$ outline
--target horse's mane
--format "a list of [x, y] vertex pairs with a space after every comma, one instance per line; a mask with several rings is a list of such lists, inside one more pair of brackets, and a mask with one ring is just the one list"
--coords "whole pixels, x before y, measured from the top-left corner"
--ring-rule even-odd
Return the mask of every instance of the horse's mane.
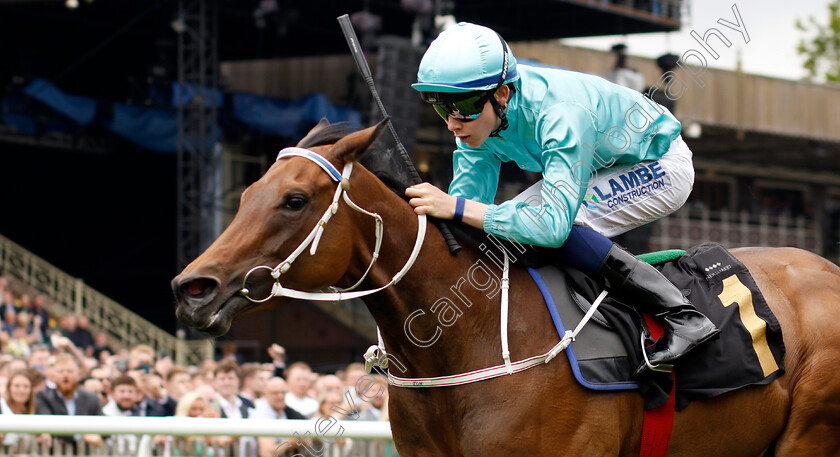
[[[384, 146], [380, 140], [375, 142], [362, 157], [360, 163], [371, 172], [396, 194], [405, 200], [405, 189], [411, 185], [410, 175], [403, 162], [395, 158], [396, 154], [393, 150]], [[334, 144], [345, 136], [359, 129], [345, 122], [340, 122], [320, 126], [315, 129], [300, 142], [299, 147], [308, 148]]]
[[[398, 196], [407, 201], [404, 190], [411, 185], [410, 175], [405, 164], [396, 157], [397, 153], [391, 148], [384, 147], [381, 141], [377, 141], [369, 148], [360, 161], [363, 166], [370, 171]], [[358, 130], [348, 123], [342, 122], [320, 126], [301, 141], [299, 146], [305, 148], [334, 144], [343, 137]], [[477, 249], [480, 244], [487, 244], [487, 235], [484, 231], [464, 224], [451, 221], [445, 221], [452, 231], [459, 242], [468, 244]], [[525, 266], [536, 266], [548, 263], [545, 259], [548, 249], [535, 250], [529, 245], [527, 251], [521, 258]], [[509, 252], [518, 252], [514, 244], [503, 238], [496, 237], [496, 241], [506, 246]]]

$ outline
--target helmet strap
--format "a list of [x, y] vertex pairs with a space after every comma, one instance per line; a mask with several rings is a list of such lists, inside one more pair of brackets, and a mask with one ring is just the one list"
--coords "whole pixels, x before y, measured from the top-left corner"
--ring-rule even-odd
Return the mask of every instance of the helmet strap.
[[498, 137], [501, 131], [506, 129], [508, 126], [508, 121], [506, 117], [506, 111], [505, 107], [498, 103], [495, 97], [491, 97], [490, 102], [496, 114], [499, 118], [501, 122], [498, 127], [491, 132], [489, 136], [492, 137]]
[[[490, 137], [498, 137], [501, 131], [505, 130], [509, 125], [506, 115], [507, 113], [506, 107], [509, 105], [502, 106], [493, 95], [489, 100], [494, 111], [501, 121], [499, 126], [491, 132]], [[516, 90], [512, 83], [507, 85], [509, 92], [507, 103], [509, 104]]]
[[503, 50], [503, 61], [502, 70], [500, 77], [493, 94], [490, 98], [491, 104], [496, 114], [501, 121], [499, 126], [488, 135], [491, 137], [498, 137], [501, 131], [506, 129], [508, 126], [508, 121], [506, 117], [506, 112], [505, 107], [499, 104], [495, 97], [495, 91], [502, 87], [507, 76], [508, 71], [509, 57], [507, 51], [507, 44], [497, 31], [496, 33], [501, 42]]

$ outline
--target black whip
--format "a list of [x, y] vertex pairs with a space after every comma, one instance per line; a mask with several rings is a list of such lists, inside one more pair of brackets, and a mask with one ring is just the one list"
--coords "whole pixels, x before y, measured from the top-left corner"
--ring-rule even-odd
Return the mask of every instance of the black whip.
[[[345, 14], [337, 18], [352, 55], [359, 70], [363, 78], [367, 84], [383, 116], [388, 119], [387, 123], [390, 131], [393, 136], [400, 156], [403, 160], [409, 171], [414, 185], [423, 182], [403, 144], [402, 144], [382, 102], [375, 85], [370, 68], [361, 48], [360, 44], [352, 24], [348, 15]], [[438, 219], [435, 222], [449, 247], [451, 253], [454, 254], [462, 248], [451, 233], [446, 223]]]

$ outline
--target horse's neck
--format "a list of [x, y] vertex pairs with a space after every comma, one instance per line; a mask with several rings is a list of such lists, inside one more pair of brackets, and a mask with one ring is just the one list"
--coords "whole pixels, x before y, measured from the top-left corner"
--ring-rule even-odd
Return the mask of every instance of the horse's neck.
[[[421, 252], [408, 273], [400, 282], [376, 294], [366, 297], [365, 301], [380, 329], [388, 352], [409, 368], [407, 373], [400, 376], [431, 376], [455, 372], [476, 360], [484, 352], [495, 354], [499, 353], [499, 311], [501, 271], [479, 251], [470, 246], [464, 246], [457, 255], [452, 256], [437, 227], [429, 223]], [[414, 246], [418, 225], [417, 218], [403, 201], [389, 205], [392, 209], [385, 221], [385, 233], [380, 255], [366, 288], [379, 287], [388, 282], [405, 264]], [[369, 257], [372, 244], [361, 246], [360, 257]], [[355, 268], [362, 269], [362, 263]]]

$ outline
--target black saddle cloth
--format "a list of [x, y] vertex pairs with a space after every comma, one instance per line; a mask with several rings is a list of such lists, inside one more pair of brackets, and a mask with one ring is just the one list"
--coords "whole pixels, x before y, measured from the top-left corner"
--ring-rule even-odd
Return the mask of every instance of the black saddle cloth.
[[[768, 384], [784, 373], [783, 357], [785, 351], [781, 328], [747, 268], [724, 248], [716, 243], [705, 243], [691, 248], [681, 258], [654, 265], [687, 296], [694, 306], [721, 329], [720, 337], [682, 357], [675, 366], [676, 380], [676, 409], [681, 410], [692, 401], [716, 396], [745, 386]], [[634, 368], [642, 363], [641, 331], [646, 331], [644, 320], [631, 304], [609, 295], [599, 307], [600, 320], [615, 331], [627, 350], [627, 362]], [[637, 380], [647, 409], [654, 408], [667, 401], [674, 378], [670, 373], [649, 372]], [[594, 280], [573, 269], [565, 269], [566, 281], [579, 295], [577, 302], [592, 302], [601, 291]], [[574, 328], [578, 322], [563, 322], [566, 329]]]

